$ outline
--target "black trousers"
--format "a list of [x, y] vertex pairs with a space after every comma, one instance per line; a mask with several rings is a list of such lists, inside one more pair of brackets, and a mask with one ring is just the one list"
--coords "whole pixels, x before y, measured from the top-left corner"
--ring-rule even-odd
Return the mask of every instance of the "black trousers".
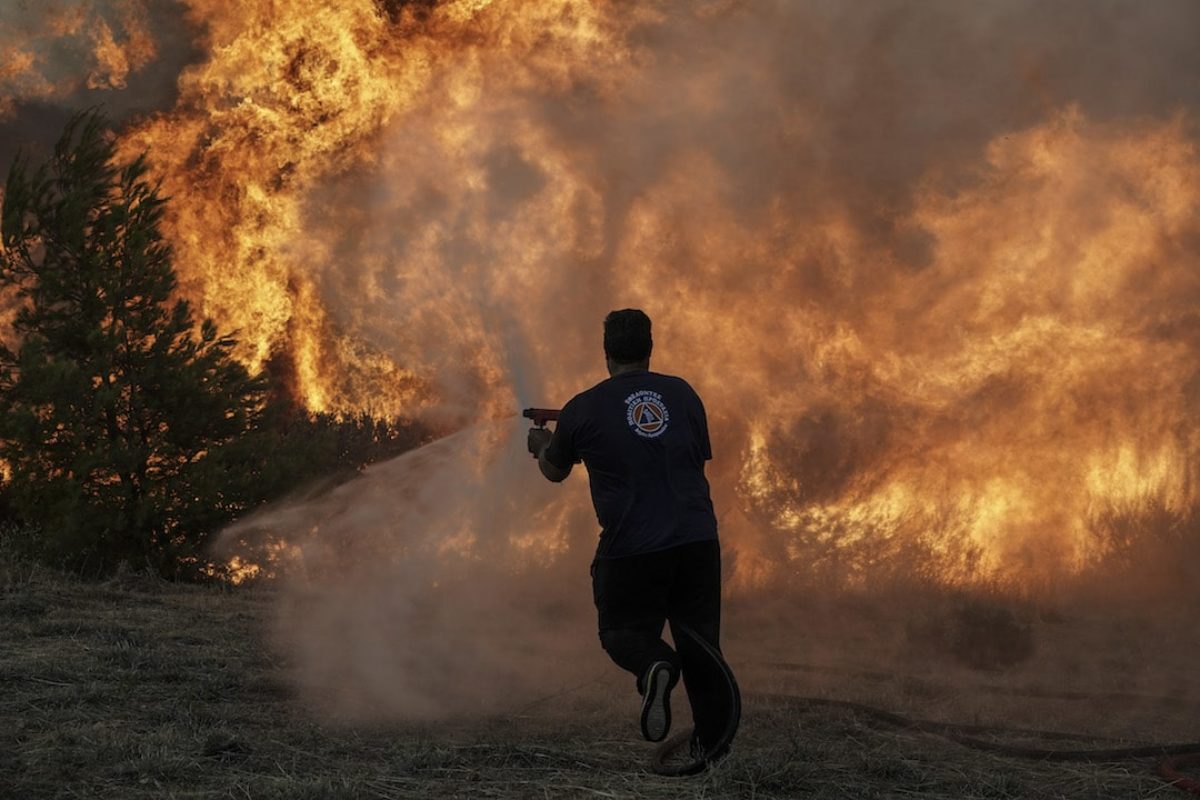
[[[599, 638], [604, 649], [617, 665], [637, 676], [639, 693], [641, 678], [652, 663], [660, 660], [669, 661], [682, 676], [700, 741], [713, 743], [723, 730], [729, 713], [725, 680], [701, 648], [678, 630], [678, 624], [686, 625], [719, 651], [721, 583], [720, 548], [716, 540], [686, 544], [658, 552], [594, 561], [592, 566], [593, 592], [599, 618]], [[675, 650], [662, 639], [663, 624], [670, 622]]]

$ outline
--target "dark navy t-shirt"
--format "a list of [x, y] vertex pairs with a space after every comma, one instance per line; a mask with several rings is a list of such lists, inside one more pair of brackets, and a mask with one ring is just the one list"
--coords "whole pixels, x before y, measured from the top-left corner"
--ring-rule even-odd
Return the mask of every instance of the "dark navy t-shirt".
[[577, 395], [564, 406], [546, 454], [547, 460], [562, 469], [581, 461], [587, 466], [592, 499], [602, 531], [596, 556], [608, 558], [651, 552], [687, 543], [717, 539], [717, 526], [703, 464], [712, 457], [705, 412], [698, 394], [681, 378], [641, 370], [618, 374]]

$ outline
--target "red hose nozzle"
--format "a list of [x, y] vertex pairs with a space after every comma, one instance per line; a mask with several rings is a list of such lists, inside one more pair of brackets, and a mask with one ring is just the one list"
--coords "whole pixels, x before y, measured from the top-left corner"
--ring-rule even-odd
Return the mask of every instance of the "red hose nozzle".
[[523, 410], [523, 417], [530, 419], [537, 427], [544, 428], [547, 422], [557, 422], [561, 410], [555, 409], [533, 408], [528, 408]]

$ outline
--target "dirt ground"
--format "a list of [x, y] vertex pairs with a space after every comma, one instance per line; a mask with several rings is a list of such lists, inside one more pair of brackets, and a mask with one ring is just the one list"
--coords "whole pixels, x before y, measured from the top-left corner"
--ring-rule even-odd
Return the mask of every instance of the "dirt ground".
[[[652, 747], [637, 738], [627, 679], [598, 660], [596, 674], [550, 690], [543, 701], [499, 715], [432, 723], [353, 726], [323, 723], [293, 695], [284, 658], [266, 645], [263, 630], [273, 599], [271, 590], [170, 585], [138, 576], [87, 584], [39, 570], [8, 566], [0, 578], [0, 798], [548, 798], [1124, 798], [1185, 796], [1156, 778], [1151, 760], [1106, 764], [1056, 764], [996, 756], [914, 731], [890, 729], [848, 709], [799, 707], [779, 695], [813, 695], [876, 704], [904, 714], [965, 723], [1088, 733], [1100, 748], [1124, 741], [1197, 740], [1195, 649], [1166, 647], [1174, 621], [1160, 627], [1100, 625], [1056, 612], [999, 619], [1000, 639], [1016, 630], [1012, 652], [991, 653], [992, 664], [973, 662], [962, 632], [981, 622], [960, 604], [932, 605], [916, 624], [887, 619], [884, 606], [861, 605], [853, 614], [819, 609], [774, 618], [781, 635], [753, 642], [731, 633], [726, 648], [743, 684], [746, 712], [734, 752], [717, 767], [695, 778], [666, 779], [647, 771]], [[996, 738], [1037, 745], [1040, 737], [1009, 732]], [[726, 615], [735, 629], [738, 609]]]

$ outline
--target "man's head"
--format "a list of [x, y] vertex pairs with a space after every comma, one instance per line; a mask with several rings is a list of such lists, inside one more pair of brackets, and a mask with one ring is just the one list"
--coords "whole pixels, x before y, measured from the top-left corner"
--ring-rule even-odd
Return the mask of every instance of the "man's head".
[[604, 320], [604, 348], [609, 375], [634, 369], [648, 369], [652, 349], [651, 322], [648, 316], [639, 309], [624, 309], [610, 312]]

